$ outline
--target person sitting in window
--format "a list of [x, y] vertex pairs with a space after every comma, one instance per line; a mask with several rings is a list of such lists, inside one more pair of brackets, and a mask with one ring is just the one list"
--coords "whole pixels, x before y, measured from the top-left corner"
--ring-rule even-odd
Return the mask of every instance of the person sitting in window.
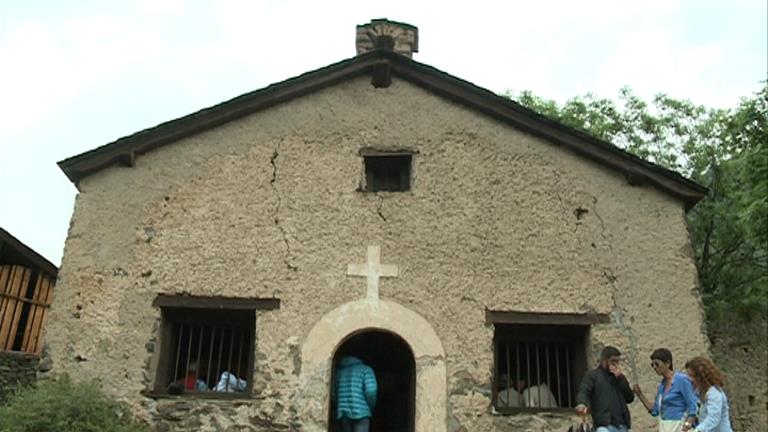
[[520, 397], [524, 407], [541, 408], [557, 408], [558, 404], [556, 398], [546, 382], [542, 382], [542, 383], [525, 388], [521, 393]]
[[207, 391], [208, 389], [206, 382], [198, 377], [198, 363], [192, 360], [187, 367], [187, 373], [182, 379], [172, 382], [168, 387], [168, 394], [181, 394], [187, 391]]
[[[545, 382], [537, 385], [528, 386], [527, 381], [521, 378], [510, 382], [510, 387], [499, 391], [498, 398], [500, 407], [518, 407], [541, 408], [558, 408], [558, 403], [551, 390]], [[508, 382], [506, 375], [502, 375], [501, 383], [505, 388]]]
[[234, 373], [228, 371], [224, 371], [221, 375], [219, 380], [217, 384], [215, 385], [213, 390], [217, 392], [240, 392], [245, 391], [247, 385], [247, 381], [239, 377]]
[[522, 407], [523, 405], [520, 392], [525, 386], [525, 380], [510, 381], [505, 373], [500, 376], [501, 389], [498, 394], [498, 405], [501, 407], [509, 407], [513, 408]]

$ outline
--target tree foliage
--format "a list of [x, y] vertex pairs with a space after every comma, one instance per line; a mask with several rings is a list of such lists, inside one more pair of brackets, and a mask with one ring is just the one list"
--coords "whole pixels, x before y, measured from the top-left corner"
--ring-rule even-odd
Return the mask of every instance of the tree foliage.
[[627, 88], [621, 89], [617, 101], [589, 94], [572, 98], [563, 104], [537, 96], [529, 91], [506, 95], [522, 105], [543, 115], [612, 143], [636, 155], [681, 173], [709, 189], [708, 196], [688, 213], [688, 222], [698, 268], [704, 304], [710, 316], [737, 313], [743, 316], [758, 313], [765, 315], [768, 309], [768, 87], [765, 83], [751, 98], [744, 98], [736, 109], [721, 109], [709, 108], [659, 94], [649, 104]]
[[23, 388], [12, 395], [5, 405], [0, 405], [0, 430], [6, 432], [37, 432], [46, 431], [69, 432], [141, 432], [149, 430], [146, 426], [134, 420], [127, 407], [107, 397], [97, 383], [73, 383], [66, 375], [55, 379], [42, 381], [35, 385]]

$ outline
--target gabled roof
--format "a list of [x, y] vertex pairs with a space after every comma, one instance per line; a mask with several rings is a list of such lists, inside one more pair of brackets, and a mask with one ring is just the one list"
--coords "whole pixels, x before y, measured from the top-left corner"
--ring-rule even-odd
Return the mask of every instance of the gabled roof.
[[557, 144], [625, 174], [631, 184], [650, 184], [682, 201], [690, 208], [706, 195], [706, 188], [670, 170], [637, 157], [609, 143], [545, 117], [513, 101], [427, 65], [417, 62], [388, 50], [375, 50], [246, 94], [186, 116], [144, 130], [84, 153], [58, 162], [59, 166], [74, 184], [89, 175], [113, 164], [132, 166], [136, 157], [151, 150], [295, 98], [300, 97], [351, 78], [367, 74], [372, 75], [372, 84], [377, 87], [387, 87], [393, 75], [522, 130]]
[[52, 263], [16, 238], [3, 228], [0, 228], [0, 264], [15, 264], [37, 269], [49, 275], [55, 279], [59, 269]]

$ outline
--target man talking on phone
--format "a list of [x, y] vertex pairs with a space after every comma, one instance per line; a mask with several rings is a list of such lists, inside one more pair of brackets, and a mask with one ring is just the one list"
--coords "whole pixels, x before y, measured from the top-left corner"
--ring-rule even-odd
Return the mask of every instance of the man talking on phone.
[[581, 382], [576, 400], [577, 401], [576, 412], [583, 417], [590, 413], [597, 432], [627, 432], [631, 427], [630, 413], [627, 404], [634, 400], [634, 394], [627, 379], [624, 375], [621, 368], [621, 352], [613, 346], [605, 346], [600, 355], [600, 363], [597, 368], [587, 372]]

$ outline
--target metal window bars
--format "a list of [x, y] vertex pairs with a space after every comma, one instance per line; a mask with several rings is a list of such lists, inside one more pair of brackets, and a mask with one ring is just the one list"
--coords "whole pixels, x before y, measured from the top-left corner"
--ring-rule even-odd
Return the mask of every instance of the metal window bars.
[[224, 392], [245, 391], [245, 380], [248, 346], [250, 341], [248, 330], [231, 326], [220, 326], [197, 324], [177, 324], [177, 336], [172, 358], [174, 359], [171, 383], [182, 383], [185, 392], [217, 391]]
[[574, 406], [574, 395], [572, 391], [571, 378], [574, 366], [573, 349], [568, 343], [504, 340], [497, 341], [497, 374], [496, 378], [497, 392], [497, 408], [565, 408]]

